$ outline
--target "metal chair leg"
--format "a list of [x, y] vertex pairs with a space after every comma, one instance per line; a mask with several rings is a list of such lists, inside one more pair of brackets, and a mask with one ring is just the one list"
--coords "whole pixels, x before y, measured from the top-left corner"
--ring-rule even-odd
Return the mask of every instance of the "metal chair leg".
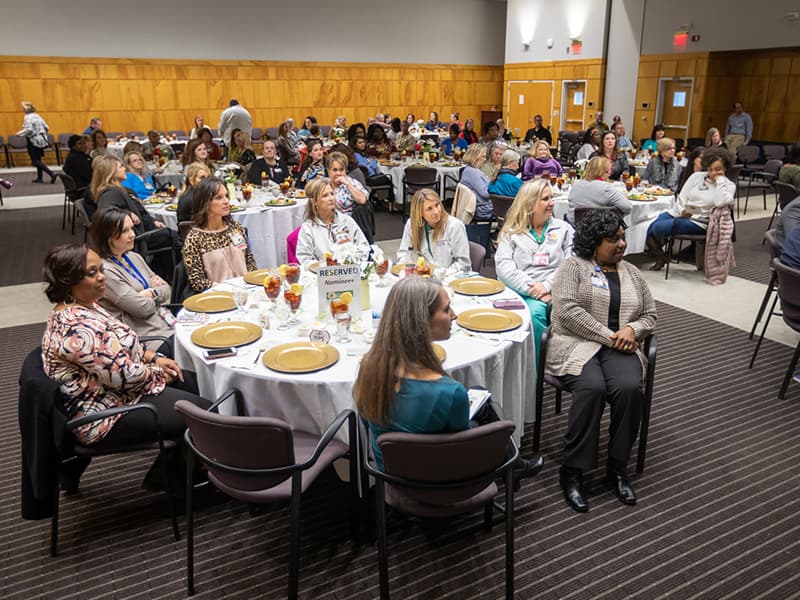
[[749, 334], [748, 339], [752, 339], [756, 328], [762, 317], [767, 304], [772, 293], [776, 282], [777, 275], [773, 270], [768, 287], [763, 298], [752, 327]]
[[760, 335], [757, 344], [751, 357], [750, 363], [748, 368], [752, 369], [764, 338], [766, 331], [772, 315], [774, 312], [776, 304], [778, 300], [779, 296], [776, 294], [774, 298], [768, 314], [766, 318]]
[[778, 398], [781, 400], [785, 398], [785, 394], [793, 377], [793, 373], [799, 358], [800, 358], [800, 343], [798, 343], [786, 372], [784, 379], [779, 392]]

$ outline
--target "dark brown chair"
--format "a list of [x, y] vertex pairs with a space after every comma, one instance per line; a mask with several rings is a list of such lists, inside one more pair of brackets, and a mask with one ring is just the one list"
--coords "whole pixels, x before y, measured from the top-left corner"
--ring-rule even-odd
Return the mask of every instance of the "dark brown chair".
[[[342, 411], [322, 435], [295, 431], [285, 422], [276, 418], [221, 415], [215, 412], [221, 403], [216, 403], [207, 411], [185, 401], [177, 401], [174, 408], [187, 423], [186, 442], [191, 451], [187, 461], [187, 474], [191, 474], [195, 456], [207, 467], [209, 481], [220, 491], [243, 502], [254, 504], [291, 501], [288, 598], [296, 600], [298, 592], [299, 565], [300, 515], [301, 495], [334, 460], [348, 456], [350, 462], [351, 508], [351, 522], [355, 528], [355, 504], [358, 498], [357, 425], [355, 413], [350, 409]], [[187, 525], [187, 588], [190, 596], [194, 593], [193, 520], [193, 490], [189, 479], [187, 483], [186, 505]], [[346, 422], [348, 426], [350, 445], [333, 438]]]
[[180, 140], [184, 141], [188, 139], [187, 135], [185, 131], [186, 130], [170, 130], [169, 129], [168, 134], [170, 137], [175, 136]]
[[[39, 395], [47, 394], [54, 400], [47, 416], [65, 423], [62, 431], [53, 425], [50, 438], [36, 440], [37, 452], [41, 452], [44, 444], [49, 445], [53, 460], [48, 466], [52, 489], [49, 491], [52, 502], [51, 513], [50, 555], [55, 557], [57, 552], [60, 488], [63, 473], [73, 471], [79, 475], [93, 457], [158, 449], [160, 457], [162, 481], [168, 502], [172, 530], [175, 541], [179, 539], [179, 534], [173, 499], [173, 492], [167, 469], [166, 450], [177, 446], [175, 442], [163, 439], [156, 409], [152, 404], [145, 402], [111, 408], [68, 420], [64, 412], [64, 402], [58, 384], [49, 379], [44, 371], [41, 348], [35, 348], [26, 358], [23, 364], [20, 379], [20, 402], [32, 403], [40, 401]], [[123, 444], [110, 444], [103, 442], [87, 446], [79, 443], [71, 433], [77, 427], [116, 415], [124, 415], [135, 411], [142, 411], [152, 417], [152, 437], [135, 443]], [[140, 339], [144, 341], [157, 339], [167, 343], [167, 338], [154, 336]], [[83, 463], [82, 467], [75, 470], [74, 463]], [[40, 460], [36, 457], [29, 456], [28, 461]], [[44, 414], [41, 410], [36, 418], [41, 418]]]
[[739, 186], [740, 175], [744, 167], [742, 164], [735, 164], [725, 171], [725, 177], [735, 184], [736, 188], [735, 196], [736, 202], [736, 217], [738, 218], [740, 214], [739, 201], [740, 197]]
[[[64, 189], [64, 201], [62, 213], [62, 231], [65, 227], [68, 215], [71, 223], [71, 234], [74, 235], [75, 225], [75, 215], [76, 211], [74, 205], [75, 201], [83, 198], [83, 191], [79, 191], [73, 178], [62, 171], [56, 173], [56, 175], [62, 182]], [[70, 204], [72, 206], [70, 211]]]
[[91, 220], [89, 217], [85, 207], [85, 199], [83, 197], [76, 199], [73, 203], [73, 209], [74, 213], [73, 220], [73, 232], [74, 230], [74, 224], [76, 220], [84, 229], [84, 243], [87, 243], [89, 229], [91, 225]]
[[25, 136], [13, 135], [9, 135], [6, 147], [6, 155], [10, 167], [14, 167], [15, 163], [13, 157], [14, 154], [27, 153], [27, 140]]
[[432, 189], [438, 193], [441, 198], [440, 185], [438, 175], [438, 171], [432, 167], [418, 167], [410, 166], [405, 169], [403, 179], [403, 221], [405, 222], [409, 217], [410, 204], [409, 195], [413, 195], [417, 190], [428, 188]]
[[511, 437], [515, 427], [510, 421], [497, 421], [455, 433], [433, 434], [385, 433], [378, 437], [377, 442], [383, 457], [384, 469], [380, 471], [368, 457], [366, 428], [362, 422], [362, 450], [364, 473], [375, 477], [375, 508], [379, 566], [380, 599], [389, 599], [389, 581], [386, 530], [386, 506], [407, 514], [427, 518], [440, 518], [453, 516], [484, 508], [484, 530], [491, 531], [495, 495], [498, 491], [495, 480], [504, 479], [506, 547], [505, 545], [506, 599], [513, 600], [514, 584], [514, 493], [512, 481], [512, 465], [518, 456], [518, 450]]
[[442, 201], [448, 209], [448, 211], [456, 192], [457, 186], [460, 181], [465, 167], [463, 166], [459, 168], [457, 177], [447, 172], [444, 177], [444, 188], [442, 191]]
[[0, 149], [2, 149], [2, 154], [5, 160], [5, 166], [10, 168], [11, 164], [7, 145], [5, 140], [3, 136], [0, 136]]
[[[533, 452], [538, 452], [540, 448], [542, 415], [544, 396], [544, 384], [546, 383], [555, 389], [555, 413], [560, 414], [562, 403], [562, 393], [569, 390], [560, 378], [545, 373], [547, 351], [551, 334], [551, 327], [547, 327], [542, 333], [539, 351], [536, 380], [535, 415], [533, 443]], [[641, 473], [644, 469], [647, 443], [657, 354], [656, 335], [651, 333], [644, 341], [644, 346], [643, 350], [648, 362], [644, 380], [644, 394], [639, 439], [636, 472]]]
[[[772, 261], [780, 256], [781, 248], [782, 244], [778, 240], [775, 230], [768, 230], [764, 236], [764, 240], [770, 253], [770, 265], [771, 277], [755, 319], [748, 338], [752, 339], [756, 328], [763, 316], [767, 305], [776, 288], [777, 280], [777, 274], [773, 266]], [[753, 367], [771, 317], [774, 314], [780, 314], [775, 312], [775, 306], [778, 299], [777, 294], [773, 299], [770, 309], [766, 316], [763, 327], [749, 364], [749, 368]]]
[[468, 241], [469, 247], [471, 267], [473, 271], [480, 273], [486, 254], [486, 248], [476, 242]]
[[507, 212], [513, 203], [514, 197], [489, 193], [489, 197], [492, 203], [493, 212], [495, 220], [497, 221], [499, 226], [502, 226]]
[[767, 191], [773, 191], [773, 182], [777, 179], [778, 173], [783, 164], [781, 160], [771, 159], [767, 161], [762, 170], [756, 171], [751, 171], [744, 176], [740, 176], [738, 186], [747, 189], [745, 201], [744, 214], [746, 214], [749, 198], [751, 190], [762, 191], [764, 209], [766, 209], [766, 197]]
[[[774, 258], [772, 263], [777, 275], [778, 296], [780, 300], [781, 315], [785, 323], [796, 332], [800, 332], [800, 270], [788, 266], [781, 262], [779, 258]], [[792, 380], [795, 368], [800, 357], [800, 342], [796, 347], [786, 372], [778, 395], [778, 399], [784, 399], [789, 385]]]
[[787, 149], [785, 145], [781, 144], [765, 144], [761, 147], [763, 152], [765, 160], [776, 159], [782, 162], [786, 157], [787, 153]]
[[181, 240], [185, 240], [189, 232], [193, 227], [193, 221], [190, 220], [186, 221], [179, 221], [178, 226], [179, 235]]
[[[800, 192], [791, 184], [775, 180], [772, 184], [774, 190], [776, 194], [776, 205], [767, 227], [768, 232], [770, 230], [774, 219], [778, 212], [783, 210], [790, 202], [800, 195]], [[762, 239], [762, 245], [764, 242]]]
[[737, 148], [737, 162], [744, 164], [746, 170], [749, 171], [761, 169], [765, 164], [760, 161], [761, 157], [761, 152], [759, 147], [754, 145], [742, 145]]

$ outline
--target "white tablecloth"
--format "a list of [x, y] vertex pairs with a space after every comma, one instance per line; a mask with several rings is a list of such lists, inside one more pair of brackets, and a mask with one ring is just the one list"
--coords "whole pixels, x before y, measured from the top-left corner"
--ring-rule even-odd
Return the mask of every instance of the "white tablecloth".
[[[247, 228], [250, 245], [257, 264], [261, 268], [274, 267], [287, 262], [286, 241], [287, 235], [302, 224], [307, 198], [298, 198], [296, 206], [264, 208], [262, 194], [254, 192], [250, 205], [245, 211], [232, 213], [232, 218]], [[178, 226], [176, 213], [165, 209], [164, 206], [148, 207], [151, 214], [160, 219], [170, 228], [177, 230]]]
[[437, 163], [425, 164], [418, 161], [409, 161], [396, 166], [391, 167], [379, 164], [379, 173], [388, 174], [392, 181], [394, 189], [395, 200], [398, 205], [402, 205], [404, 201], [403, 192], [403, 178], [405, 173], [405, 169], [412, 163], [421, 164], [435, 168], [440, 187], [440, 196], [443, 196], [446, 184], [445, 178], [448, 174], [457, 181], [459, 178], [459, 171], [463, 165], [451, 166], [446, 166]]
[[[176, 359], [184, 367], [197, 372], [201, 395], [210, 399], [233, 387], [243, 392], [250, 415], [279, 417], [297, 429], [321, 433], [342, 409], [353, 407], [352, 388], [360, 359], [369, 346], [364, 334], [353, 334], [351, 343], [330, 342], [340, 351], [340, 360], [330, 368], [311, 374], [282, 374], [266, 368], [260, 361], [253, 366], [257, 351], [265, 342], [268, 347], [291, 341], [303, 341], [296, 327], [287, 331], [267, 330], [260, 341], [240, 349], [239, 356], [206, 363], [202, 357], [202, 350], [191, 342], [190, 337], [196, 326], [177, 324], [176, 329]], [[449, 340], [438, 342], [448, 353], [443, 367], [456, 379], [468, 387], [482, 384], [492, 392], [495, 403], [501, 407], [505, 417], [516, 424], [515, 436], [519, 442], [525, 422], [534, 421], [535, 362], [533, 337], [530, 333], [530, 318], [527, 308], [516, 312], [523, 318], [523, 325], [516, 333], [529, 332], [523, 341], [490, 342], [477, 334], [473, 337], [454, 325], [453, 335]], [[304, 272], [301, 282], [305, 285], [299, 318], [308, 325], [318, 316], [316, 276]], [[500, 294], [479, 300], [453, 293], [453, 306], [456, 312], [485, 305], [498, 298], [519, 298], [513, 291], [507, 289]], [[371, 283], [370, 288], [373, 310], [380, 310], [390, 288], [380, 288]], [[212, 315], [212, 320], [237, 320], [242, 316], [234, 312]], [[266, 301], [263, 291], [253, 287], [250, 301]], [[362, 321], [366, 329], [371, 329], [371, 312], [364, 311]], [[332, 333], [333, 325], [329, 318], [323, 322]], [[250, 310], [248, 320], [254, 320], [257, 312]], [[494, 334], [503, 338], [507, 334]]]
[[[663, 196], [651, 201], [632, 201], [632, 212], [624, 218], [628, 226], [626, 233], [626, 239], [627, 243], [626, 254], [634, 254], [644, 252], [645, 248], [647, 230], [658, 215], [670, 209], [674, 200], [674, 196]], [[554, 216], [562, 220], [568, 213], [569, 204], [567, 194], [560, 194], [555, 199]]]

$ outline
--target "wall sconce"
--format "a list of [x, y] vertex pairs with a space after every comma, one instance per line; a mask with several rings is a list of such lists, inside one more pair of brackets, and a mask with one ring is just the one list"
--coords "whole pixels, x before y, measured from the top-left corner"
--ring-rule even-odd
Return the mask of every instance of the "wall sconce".
[[573, 55], [578, 55], [581, 53], [582, 45], [582, 40], [579, 38], [570, 38], [571, 46], [571, 51]]

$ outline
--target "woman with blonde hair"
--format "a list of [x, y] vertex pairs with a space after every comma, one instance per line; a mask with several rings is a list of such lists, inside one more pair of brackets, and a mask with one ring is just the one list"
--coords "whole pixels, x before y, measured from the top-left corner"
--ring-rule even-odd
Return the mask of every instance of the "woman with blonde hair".
[[92, 162], [92, 178], [85, 197], [87, 214], [91, 220], [96, 211], [102, 197], [112, 196], [119, 201], [127, 201], [128, 194], [122, 184], [127, 175], [123, 164], [115, 155], [102, 155], [94, 158]]
[[498, 279], [523, 296], [531, 315], [537, 354], [541, 334], [548, 324], [547, 313], [547, 304], [551, 302], [551, 291], [556, 271], [563, 260], [572, 255], [573, 228], [567, 223], [552, 216], [554, 204], [549, 182], [540, 179], [524, 183], [506, 215], [504, 226], [499, 235], [499, 242], [495, 257], [495, 262]]
[[37, 114], [34, 104], [30, 102], [24, 101], [21, 104], [25, 115], [23, 121], [22, 129], [16, 134], [19, 136], [25, 136], [27, 143], [27, 150], [32, 165], [36, 167], [37, 175], [32, 183], [43, 183], [42, 174], [45, 173], [51, 178], [50, 183], [55, 183], [57, 176], [43, 161], [45, 149], [49, 147], [50, 143], [48, 135], [48, 126], [41, 116]]
[[675, 157], [676, 151], [675, 141], [670, 138], [664, 137], [658, 140], [657, 147], [658, 155], [651, 158], [641, 179], [647, 181], [651, 184], [662, 186], [676, 192], [679, 184], [681, 171], [682, 168]]
[[348, 215], [337, 209], [337, 202], [331, 182], [327, 177], [317, 177], [308, 183], [305, 189], [308, 200], [306, 207], [305, 220], [299, 231], [296, 250], [297, 259], [302, 264], [324, 261], [326, 252], [331, 252], [339, 245], [351, 243], [366, 255], [369, 251], [369, 244], [358, 224]]
[[624, 216], [632, 211], [632, 203], [627, 197], [624, 190], [614, 186], [607, 181], [612, 167], [611, 162], [605, 156], [595, 156], [589, 160], [586, 166], [583, 177], [575, 181], [570, 190], [568, 197], [569, 208], [568, 213], [569, 221], [575, 225], [574, 208], [617, 208]]
[[199, 162], [195, 162], [188, 165], [186, 169], [186, 175], [183, 188], [178, 203], [177, 218], [179, 222], [192, 220], [193, 201], [193, 195], [194, 187], [202, 180], [213, 175], [204, 163]]
[[410, 263], [420, 256], [436, 266], [446, 269], [455, 264], [462, 269], [471, 267], [468, 241], [464, 224], [457, 219], [449, 216], [442, 204], [440, 197], [435, 191], [425, 188], [417, 191], [411, 199], [410, 217], [405, 225], [396, 260], [401, 263]]
[[463, 169], [460, 182], [474, 193], [476, 198], [475, 218], [484, 220], [491, 219], [493, 214], [492, 205], [488, 191], [489, 179], [481, 169], [486, 162], [487, 158], [486, 146], [482, 144], [478, 143], [469, 146], [462, 159], [466, 166]]
[[544, 173], [553, 174], [559, 176], [563, 173], [562, 165], [551, 156], [549, 143], [543, 140], [539, 140], [532, 145], [528, 152], [529, 158], [525, 163], [522, 176], [523, 181], [525, 181], [538, 177]]
[[256, 156], [252, 148], [251, 141], [247, 133], [236, 127], [231, 134], [231, 146], [228, 152], [227, 161], [241, 165], [244, 169], [256, 160]]
[[520, 156], [515, 150], [508, 149], [503, 152], [501, 159], [500, 168], [494, 179], [489, 185], [488, 189], [489, 193], [499, 195], [514, 197], [517, 193], [522, 184], [522, 180], [518, 177]]
[[481, 170], [487, 177], [489, 181], [493, 181], [496, 177], [501, 167], [503, 153], [507, 150], [507, 143], [501, 138], [497, 138], [496, 140], [487, 144], [487, 160], [481, 168]]
[[151, 197], [155, 192], [155, 184], [152, 175], [147, 171], [143, 156], [138, 152], [130, 152], [124, 156], [123, 161], [127, 170], [126, 178], [122, 185], [141, 200]]

